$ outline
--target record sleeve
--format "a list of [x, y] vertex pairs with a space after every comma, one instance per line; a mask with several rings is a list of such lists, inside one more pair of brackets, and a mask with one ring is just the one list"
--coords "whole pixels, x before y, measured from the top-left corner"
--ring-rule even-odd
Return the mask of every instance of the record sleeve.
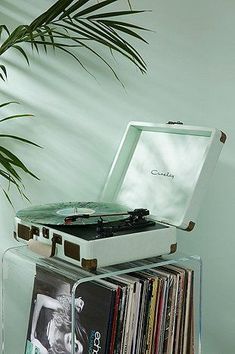
[[162, 353], [164, 342], [165, 329], [167, 312], [167, 303], [169, 291], [169, 276], [164, 276], [159, 274], [157, 270], [156, 269], [156, 274], [157, 272], [160, 279], [161, 277], [162, 281], [162, 285], [160, 297], [159, 302], [160, 300], [159, 305], [157, 317], [157, 325], [155, 341], [155, 349], [156, 353]]
[[167, 265], [166, 269], [175, 274], [176, 274], [177, 278], [178, 287], [177, 302], [176, 307], [177, 305], [175, 324], [174, 337], [173, 350], [173, 354], [178, 354], [180, 351], [180, 332], [183, 319], [183, 315], [184, 297], [185, 277], [186, 271], [184, 268], [174, 265]]
[[183, 340], [183, 349], [182, 353], [184, 354], [188, 354], [190, 352], [188, 343], [190, 342], [191, 330], [192, 309], [193, 295], [193, 283], [194, 271], [190, 269], [186, 269], [187, 279], [186, 287], [185, 292], [185, 298], [184, 319], [184, 323], [182, 336]]
[[133, 318], [136, 314], [134, 311], [135, 298], [136, 290], [136, 282], [131, 276], [127, 275], [117, 275], [119, 276], [114, 276], [114, 279], [123, 282], [127, 287], [127, 293], [125, 311], [123, 325], [123, 329], [121, 343], [121, 352], [129, 354], [131, 347], [132, 338], [132, 334], [134, 318]]
[[[34, 285], [25, 352], [25, 354], [39, 354], [71, 352], [72, 344], [71, 321], [71, 288], [74, 282], [70, 279], [53, 273], [41, 267], [37, 267]], [[105, 354], [109, 345], [116, 294], [114, 287], [106, 286], [104, 283], [94, 282], [81, 283], [77, 289], [76, 299], [75, 302], [76, 306], [75, 329], [75, 354], [91, 354], [97, 351], [101, 354]]]
[[147, 270], [140, 273], [144, 276], [150, 281], [152, 285], [151, 290], [152, 288], [149, 309], [149, 313], [146, 331], [147, 331], [146, 338], [146, 348], [145, 353], [147, 354], [151, 354], [152, 352], [152, 348], [153, 334], [155, 318], [157, 300], [158, 296], [157, 296], [159, 281], [158, 277], [151, 270]]
[[170, 275], [169, 282], [169, 290], [167, 302], [167, 311], [165, 329], [164, 338], [163, 349], [163, 353], [172, 353], [173, 349], [174, 337], [175, 324], [176, 318], [176, 313], [177, 299], [178, 289], [177, 276], [170, 271], [166, 268], [162, 268], [160, 269], [165, 269], [166, 273]]
[[127, 285], [123, 282], [117, 279], [112, 278], [108, 278], [107, 280], [114, 284], [118, 285], [118, 286], [120, 290], [120, 297], [118, 307], [116, 323], [113, 323], [113, 331], [110, 346], [110, 354], [113, 354], [120, 353], [120, 349], [122, 337], [124, 329], [124, 326], [123, 326], [126, 308], [127, 298], [127, 293], [128, 289]]

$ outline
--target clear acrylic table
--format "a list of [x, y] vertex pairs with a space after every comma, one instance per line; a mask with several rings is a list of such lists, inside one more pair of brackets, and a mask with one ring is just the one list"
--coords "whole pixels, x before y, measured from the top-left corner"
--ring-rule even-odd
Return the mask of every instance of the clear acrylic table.
[[51, 259], [42, 258], [31, 251], [25, 246], [12, 247], [6, 250], [2, 258], [2, 354], [25, 354], [25, 347], [32, 297], [36, 268], [40, 266], [49, 269], [53, 274], [68, 277], [73, 281], [73, 285], [71, 294], [72, 334], [72, 349], [71, 354], [75, 354], [75, 307], [75, 296], [77, 289], [82, 283], [108, 278], [115, 275], [120, 275], [145, 270], [150, 270], [154, 268], [170, 265], [177, 265], [194, 270], [194, 281], [193, 285], [194, 299], [194, 335], [195, 343], [194, 354], [201, 354], [201, 285], [202, 265], [200, 257], [180, 254], [176, 254], [148, 259], [144, 265], [139, 262], [132, 262], [99, 269], [93, 272], [89, 272], [85, 271], [80, 268], [55, 258]]

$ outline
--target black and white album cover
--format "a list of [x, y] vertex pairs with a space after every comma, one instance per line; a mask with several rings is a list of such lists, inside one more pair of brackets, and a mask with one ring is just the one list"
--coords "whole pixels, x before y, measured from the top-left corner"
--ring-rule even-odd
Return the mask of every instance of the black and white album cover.
[[[47, 269], [41, 267], [37, 267], [34, 285], [25, 351], [25, 354], [71, 354], [72, 350], [71, 311], [71, 291], [74, 281], [58, 274], [52, 273]], [[112, 326], [112, 320], [114, 308], [116, 292], [114, 288], [102, 283], [94, 282], [89, 282], [78, 285], [75, 302], [76, 311], [75, 324], [75, 354], [104, 354], [109, 346]]]

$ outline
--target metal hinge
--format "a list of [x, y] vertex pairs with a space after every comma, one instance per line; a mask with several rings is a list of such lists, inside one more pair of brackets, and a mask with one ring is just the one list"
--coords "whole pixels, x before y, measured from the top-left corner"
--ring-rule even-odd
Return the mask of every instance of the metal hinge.
[[175, 125], [176, 124], [183, 125], [183, 122], [179, 121], [168, 121], [167, 124]]

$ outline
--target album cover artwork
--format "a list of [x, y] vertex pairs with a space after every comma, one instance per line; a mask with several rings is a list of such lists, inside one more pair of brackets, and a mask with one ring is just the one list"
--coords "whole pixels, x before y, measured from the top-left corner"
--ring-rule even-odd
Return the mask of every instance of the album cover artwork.
[[[35, 276], [28, 330], [25, 350], [25, 354], [67, 354], [72, 352], [72, 327], [71, 300], [71, 290], [74, 282], [70, 279], [54, 273], [49, 270], [39, 267], [37, 267]], [[76, 354], [90, 354], [94, 353], [105, 354], [110, 345], [112, 322], [114, 313], [116, 294], [115, 288], [102, 283], [94, 282], [89, 282], [80, 284], [77, 290], [75, 304], [76, 309], [75, 314], [75, 341], [74, 346]]]

